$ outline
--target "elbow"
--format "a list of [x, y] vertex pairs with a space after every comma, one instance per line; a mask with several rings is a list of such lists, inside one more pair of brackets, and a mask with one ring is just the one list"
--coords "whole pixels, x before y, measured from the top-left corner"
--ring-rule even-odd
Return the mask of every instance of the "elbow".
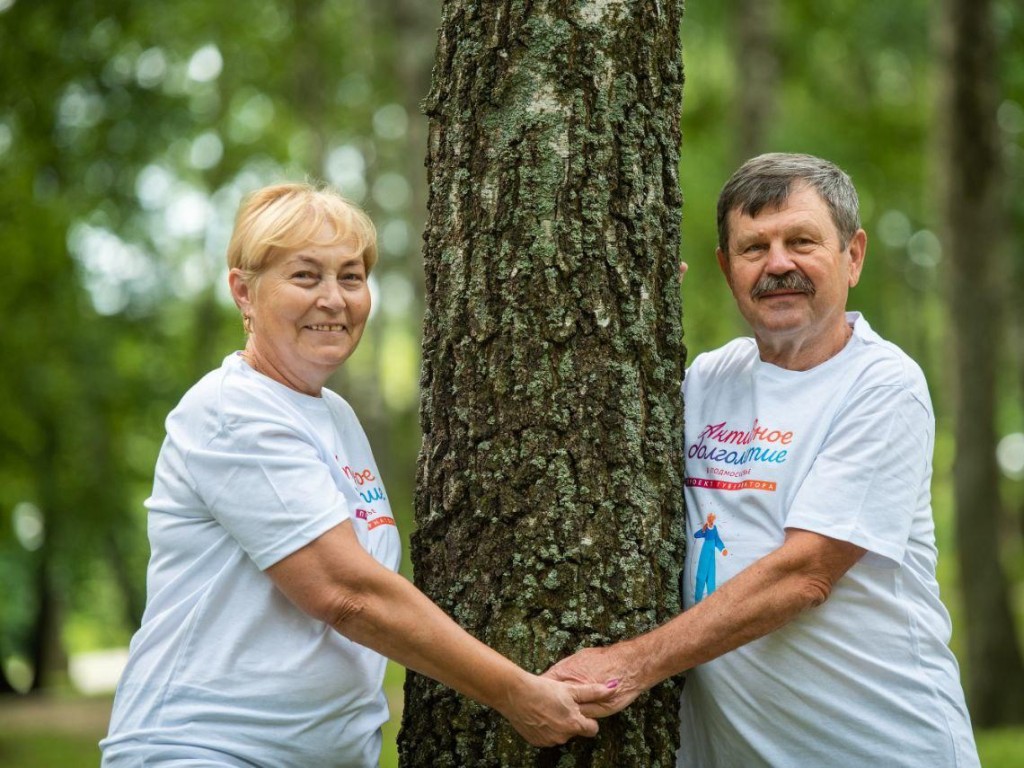
[[327, 599], [323, 600], [314, 612], [314, 616], [332, 627], [341, 633], [347, 635], [346, 628], [352, 625], [361, 616], [366, 612], [367, 601], [355, 593], [341, 590], [335, 592]]
[[799, 588], [800, 599], [804, 609], [815, 608], [825, 603], [831, 594], [833, 586], [832, 580], [823, 574], [806, 574], [801, 577]]

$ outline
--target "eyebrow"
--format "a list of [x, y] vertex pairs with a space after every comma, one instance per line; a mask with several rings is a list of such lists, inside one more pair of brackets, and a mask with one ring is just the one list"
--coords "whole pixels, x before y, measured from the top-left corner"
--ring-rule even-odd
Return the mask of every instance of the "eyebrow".
[[[808, 222], [797, 222], [782, 229], [781, 233], [784, 240], [791, 238], [797, 235], [807, 235], [819, 240], [827, 239], [828, 233], [822, 231], [820, 227], [815, 224]], [[760, 231], [754, 234], [747, 236], [737, 236], [734, 240], [736, 247], [750, 245], [754, 243], [761, 242], [767, 239]]]
[[[302, 253], [296, 253], [289, 257], [288, 262], [300, 262], [318, 267], [322, 267], [323, 262], [315, 257]], [[363, 263], [362, 255], [354, 255], [341, 263], [341, 267], [350, 267], [351, 265]]]

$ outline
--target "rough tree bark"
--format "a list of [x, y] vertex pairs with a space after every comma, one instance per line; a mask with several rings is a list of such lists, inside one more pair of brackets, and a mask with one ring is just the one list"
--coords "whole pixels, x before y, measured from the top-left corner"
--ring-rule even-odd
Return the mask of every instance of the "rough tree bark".
[[[471, 633], [537, 673], [580, 646], [607, 643], [653, 627], [678, 612], [677, 579], [684, 547], [681, 510], [681, 405], [678, 393], [683, 361], [677, 269], [681, 201], [677, 177], [682, 76], [679, 31], [682, 8], [678, 0], [509, 0], [493, 3], [446, 0], [431, 90], [426, 106], [430, 124], [428, 159], [430, 183], [425, 252], [426, 291], [421, 412], [423, 433], [412, 553], [417, 584]], [[400, 746], [403, 766], [669, 766], [676, 747], [678, 685], [670, 680], [603, 725], [600, 737], [558, 749], [533, 750], [491, 712], [419, 676], [409, 674]]]
[[997, 368], [1002, 346], [1002, 301], [1005, 273], [1001, 252], [1003, 213], [1001, 165], [996, 125], [996, 59], [998, 51], [993, 30], [991, 0], [948, 0], [940, 41], [947, 68], [947, 88], [943, 105], [946, 134], [943, 142], [944, 208], [950, 259], [949, 297], [956, 356], [956, 452], [953, 471], [957, 537], [966, 620], [968, 698], [974, 724], [979, 727], [1024, 721], [1024, 671], [1005, 576], [1000, 566], [1000, 520], [1002, 513], [999, 472], [995, 461]]

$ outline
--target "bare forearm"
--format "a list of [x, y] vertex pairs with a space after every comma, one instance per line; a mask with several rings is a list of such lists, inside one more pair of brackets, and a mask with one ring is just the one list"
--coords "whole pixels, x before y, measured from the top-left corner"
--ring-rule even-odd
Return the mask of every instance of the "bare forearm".
[[388, 572], [375, 575], [374, 584], [364, 585], [358, 608], [330, 621], [336, 630], [350, 639], [373, 649], [407, 667], [432, 678], [481, 703], [501, 711], [506, 709], [510, 693], [527, 675], [519, 667], [466, 632], [403, 577]]
[[465, 632], [411, 583], [374, 560], [360, 545], [348, 520], [268, 569], [268, 575], [296, 606], [352, 640], [436, 680], [500, 712], [525, 739], [536, 746], [558, 745], [575, 736], [597, 734], [597, 723], [581, 714], [580, 703], [597, 703], [611, 697], [608, 687], [596, 685], [570, 685], [540, 678], [525, 671]]
[[805, 576], [778, 562], [773, 553], [735, 576], [698, 604], [660, 627], [623, 644], [637, 666], [637, 682], [646, 689], [669, 677], [708, 661], [779, 629], [805, 610], [821, 603], [828, 594], [811, 586]]
[[783, 545], [732, 578], [697, 605], [665, 624], [641, 636], [609, 646], [583, 649], [561, 661], [544, 674], [555, 679], [585, 682], [619, 681], [614, 696], [609, 700], [584, 709], [585, 715], [606, 716], [627, 707], [639, 694], [671, 676], [713, 659], [780, 628], [805, 610], [821, 603], [829, 596], [832, 585], [863, 555], [864, 550], [850, 543], [832, 539], [807, 531], [789, 530]]

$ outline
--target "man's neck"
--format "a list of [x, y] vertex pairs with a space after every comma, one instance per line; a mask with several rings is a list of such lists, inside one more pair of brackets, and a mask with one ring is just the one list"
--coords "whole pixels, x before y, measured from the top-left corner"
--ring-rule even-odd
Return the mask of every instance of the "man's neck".
[[757, 336], [756, 339], [760, 357], [762, 361], [787, 370], [798, 371], [809, 370], [829, 360], [844, 349], [853, 332], [853, 326], [847, 323], [844, 315], [843, 321], [826, 334], [807, 339], [801, 338], [778, 340], [770, 340]]

